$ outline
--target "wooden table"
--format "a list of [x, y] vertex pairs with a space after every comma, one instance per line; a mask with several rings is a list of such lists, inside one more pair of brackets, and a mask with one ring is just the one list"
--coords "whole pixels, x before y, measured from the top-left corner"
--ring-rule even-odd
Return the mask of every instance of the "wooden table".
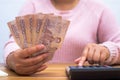
[[[71, 65], [71, 66], [76, 64], [49, 64], [47, 69], [41, 72], [36, 73], [30, 76], [20, 76], [6, 68], [4, 65], [5, 64], [0, 64], [0, 70], [4, 71], [4, 72], [8, 73], [8, 76], [6, 77], [0, 77], [0, 80], [69, 80], [65, 72], [66, 67]], [[115, 65], [117, 66], [112, 66], [115, 67], [120, 67], [119, 65]]]
[[65, 68], [70, 65], [73, 65], [71, 64], [49, 64], [47, 69], [41, 72], [39, 72], [30, 76], [20, 76], [13, 72], [9, 70], [2, 64], [0, 64], [0, 70], [1, 70], [8, 73], [8, 76], [6, 77], [0, 77], [0, 80], [69, 80], [65, 72]]

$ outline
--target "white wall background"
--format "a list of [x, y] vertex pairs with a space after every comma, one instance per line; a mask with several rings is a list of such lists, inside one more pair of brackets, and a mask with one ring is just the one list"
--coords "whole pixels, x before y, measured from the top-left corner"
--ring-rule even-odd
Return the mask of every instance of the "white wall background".
[[[9, 36], [9, 30], [7, 26], [7, 22], [13, 20], [15, 16], [17, 16], [18, 13], [23, 4], [24, 4], [25, 0], [0, 0], [0, 62], [3, 62], [3, 52], [4, 54], [3, 48], [6, 41], [8, 40]], [[102, 2], [103, 3], [109, 7], [110, 9], [111, 7], [111, 9], [115, 15], [116, 18], [119, 24], [120, 24], [120, 0], [96, 0]]]

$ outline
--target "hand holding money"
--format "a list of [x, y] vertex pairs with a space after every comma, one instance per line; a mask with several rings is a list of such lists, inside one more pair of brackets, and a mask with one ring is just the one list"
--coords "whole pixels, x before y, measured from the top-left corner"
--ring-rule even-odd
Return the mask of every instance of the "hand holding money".
[[41, 72], [43, 70], [47, 68], [47, 65], [45, 64], [47, 59], [48, 59], [49, 55], [49, 53], [40, 54], [40, 55], [33, 57], [30, 56], [32, 55], [43, 50], [45, 47], [44, 45], [36, 45], [34, 46], [29, 48], [21, 49], [11, 52], [12, 53], [8, 55], [7, 62], [8, 68], [12, 69], [13, 71], [20, 75], [30, 75], [37, 72]]
[[45, 69], [46, 69], [47, 66], [45, 64], [48, 60], [52, 59], [53, 56], [55, 51], [61, 46], [65, 37], [66, 32], [68, 28], [69, 23], [70, 22], [61, 18], [63, 17], [52, 15], [54, 14], [45, 14], [40, 13], [36, 14], [32, 14], [21, 16], [16, 17], [15, 20], [8, 22], [8, 24], [10, 31], [16, 42], [20, 47], [21, 49], [14, 51], [10, 54], [8, 56], [7, 61], [8, 67], [15, 71], [17, 73], [21, 75], [29, 75], [35, 73], [39, 71], [39, 72]]
[[18, 45], [23, 49], [34, 46], [35, 45], [41, 44], [45, 45], [46, 48], [40, 53], [45, 52], [54, 53], [62, 44], [67, 30], [69, 25], [69, 21], [62, 19], [62, 17], [51, 14], [45, 14], [39, 13], [37, 14], [32, 14], [21, 16], [16, 17], [15, 20], [8, 22], [9, 30], [10, 28], [11, 33], [13, 36]]

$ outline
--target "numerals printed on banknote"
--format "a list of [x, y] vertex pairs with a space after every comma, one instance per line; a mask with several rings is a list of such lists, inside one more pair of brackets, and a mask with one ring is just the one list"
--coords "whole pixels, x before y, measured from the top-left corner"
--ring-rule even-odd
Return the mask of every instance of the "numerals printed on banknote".
[[64, 40], [68, 27], [70, 23], [70, 21], [62, 19], [62, 17], [61, 16], [57, 16], [52, 14], [48, 14], [38, 13], [36, 14], [30, 14], [22, 16], [17, 16], [15, 19], [15, 20], [8, 22], [9, 30], [10, 28], [11, 33], [13, 36], [18, 45], [23, 49], [29, 47], [39, 44], [42, 44], [46, 46], [46, 48], [42, 51], [45, 52], [49, 52], [54, 53], [62, 44]]

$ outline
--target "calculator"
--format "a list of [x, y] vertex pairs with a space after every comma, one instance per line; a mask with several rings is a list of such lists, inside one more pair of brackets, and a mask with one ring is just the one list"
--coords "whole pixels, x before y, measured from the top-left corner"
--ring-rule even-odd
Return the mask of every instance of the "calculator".
[[66, 73], [69, 79], [72, 80], [120, 80], [120, 68], [108, 66], [68, 66], [66, 69]]

